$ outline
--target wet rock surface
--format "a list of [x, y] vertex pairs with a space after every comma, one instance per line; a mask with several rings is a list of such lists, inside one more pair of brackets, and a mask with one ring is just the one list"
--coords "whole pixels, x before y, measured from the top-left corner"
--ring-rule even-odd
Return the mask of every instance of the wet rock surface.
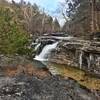
[[0, 100], [99, 100], [100, 95], [99, 93], [100, 91], [98, 91], [92, 92], [84, 87], [80, 86], [77, 82], [72, 79], [69, 78], [65, 79], [61, 78], [63, 77], [57, 76], [53, 76], [47, 77], [41, 80], [35, 76], [30, 76], [23, 74], [21, 74], [17, 76], [12, 78], [10, 77], [1, 77], [0, 80]]

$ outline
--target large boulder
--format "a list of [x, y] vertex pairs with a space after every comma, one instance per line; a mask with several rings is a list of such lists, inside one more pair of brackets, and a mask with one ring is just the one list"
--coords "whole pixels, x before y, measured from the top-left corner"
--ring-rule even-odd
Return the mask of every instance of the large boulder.
[[64, 64], [67, 64], [69, 66], [76, 67], [92, 73], [100, 75], [100, 42], [94, 42], [83, 40], [72, 40], [74, 41], [70, 40], [69, 41], [67, 40], [63, 40], [65, 41], [61, 41], [58, 45], [55, 51], [55, 53], [54, 51], [50, 58], [50, 61], [53, 62]]

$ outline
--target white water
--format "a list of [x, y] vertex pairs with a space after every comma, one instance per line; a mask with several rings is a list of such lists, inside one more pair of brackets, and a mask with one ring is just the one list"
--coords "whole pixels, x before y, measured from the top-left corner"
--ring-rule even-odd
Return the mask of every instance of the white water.
[[41, 36], [40, 39], [44, 38], [48, 38], [61, 40], [66, 40], [77, 39], [75, 37], [69, 36], [65, 37], [59, 36]]
[[74, 38], [70, 36], [66, 37], [62, 37], [52, 36], [56, 39], [63, 40], [69, 40]]
[[35, 46], [35, 50], [36, 50], [40, 47], [41, 43], [40, 43]]
[[48, 60], [48, 56], [51, 52], [51, 51], [55, 49], [58, 43], [57, 41], [56, 43], [50, 44], [45, 46], [39, 55], [36, 55], [34, 59], [36, 60], [43, 61], [47, 61]]
[[87, 58], [88, 65], [88, 69], [90, 69], [91, 62], [89, 58]]
[[82, 60], [83, 52], [81, 50], [81, 53], [79, 57], [79, 61], [80, 69], [82, 68]]

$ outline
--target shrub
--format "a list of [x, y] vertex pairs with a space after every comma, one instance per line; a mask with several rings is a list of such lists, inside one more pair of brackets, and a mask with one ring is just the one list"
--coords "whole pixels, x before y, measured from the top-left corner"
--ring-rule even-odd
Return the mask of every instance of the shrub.
[[27, 33], [23, 30], [22, 26], [17, 19], [17, 18], [14, 12], [12, 11], [8, 8], [0, 8], [0, 53], [7, 54], [14, 54], [19, 53], [17, 54], [21, 53], [19, 54], [23, 53], [22, 54], [24, 53], [24, 55], [26, 50], [27, 52], [27, 46], [29, 37]]

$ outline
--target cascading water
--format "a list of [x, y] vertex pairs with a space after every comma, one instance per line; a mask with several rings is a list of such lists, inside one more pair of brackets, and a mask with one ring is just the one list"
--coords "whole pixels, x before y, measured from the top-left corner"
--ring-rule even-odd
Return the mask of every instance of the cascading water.
[[38, 56], [37, 54], [34, 59], [36, 60], [43, 61], [47, 61], [48, 60], [48, 56], [51, 52], [51, 51], [55, 49], [58, 43], [58, 42], [55, 43], [46, 45]]
[[82, 68], [82, 59], [83, 53], [82, 50], [79, 57], [79, 61], [80, 69]]
[[35, 50], [36, 50], [40, 47], [41, 43], [40, 43], [35, 46]]
[[93, 57], [91, 53], [89, 56], [89, 58], [87, 58], [88, 64], [88, 69], [90, 69], [91, 65], [92, 60], [93, 62]]

